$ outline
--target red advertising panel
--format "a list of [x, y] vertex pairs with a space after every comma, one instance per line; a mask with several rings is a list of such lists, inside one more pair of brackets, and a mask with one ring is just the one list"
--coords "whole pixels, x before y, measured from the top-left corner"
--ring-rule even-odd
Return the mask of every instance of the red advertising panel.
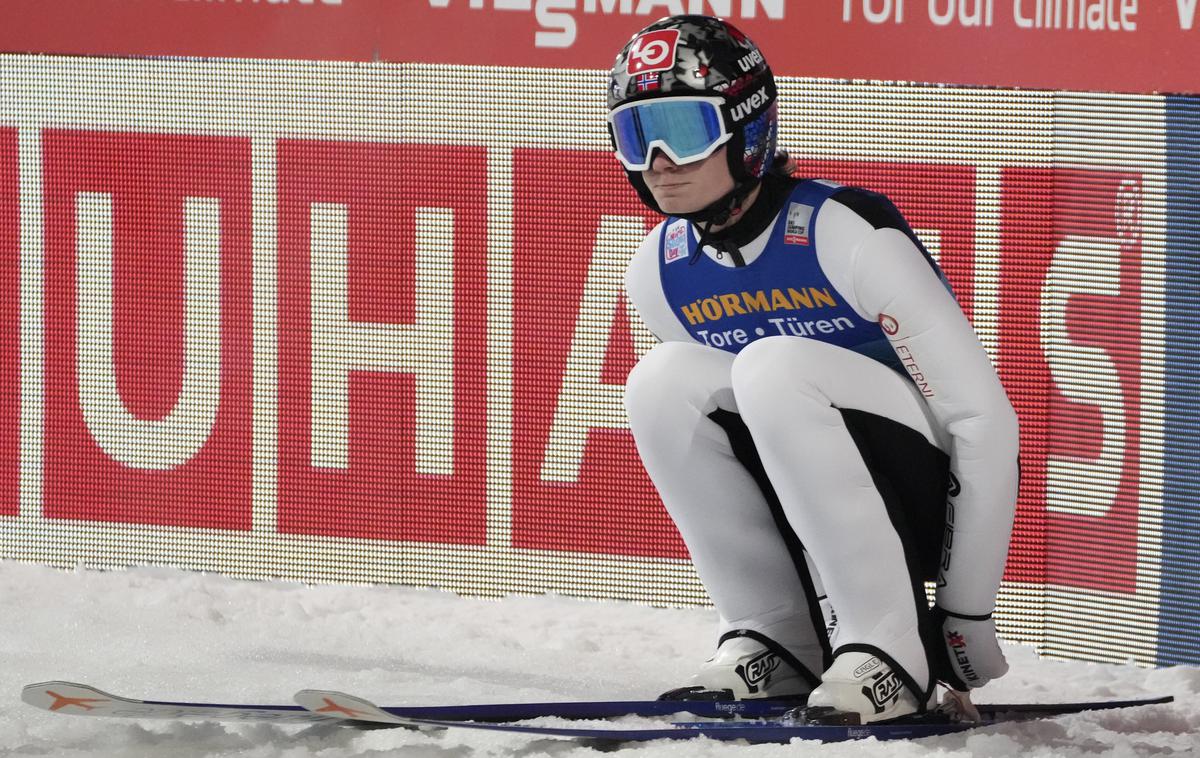
[[634, 32], [658, 18], [679, 13], [708, 13], [733, 21], [761, 46], [777, 75], [1135, 92], [1199, 92], [1200, 77], [1192, 63], [1200, 31], [1196, 0], [927, 0], [828, 0], [824, 3], [784, 0], [302, 0], [5, 0], [0, 23], [0, 51], [68, 54], [178, 56], [415, 62], [446, 64], [604, 69]]
[[279, 259], [279, 529], [284, 532], [381, 539], [477, 544], [486, 537], [485, 466], [486, 461], [487, 155], [481, 147], [284, 141], [278, 143]]
[[251, 259], [249, 139], [47, 130], [43, 135], [45, 211], [45, 299], [46, 351], [45, 514], [61, 518], [235, 529], [249, 528], [251, 509]]
[[19, 250], [19, 194], [16, 129], [0, 128], [0, 515], [19, 515], [19, 458], [20, 339]]
[[382, 57], [390, 60], [603, 69], [611, 65], [614, 55], [637, 30], [666, 15], [696, 12], [719, 16], [735, 24], [758, 44], [775, 72], [783, 75], [1113, 91], [1200, 91], [1200, 77], [1184, 63], [1194, 58], [1200, 21], [1194, 0], [1138, 3], [1134, 0], [834, 0], [823, 2], [785, 0], [496, 0], [416, 0], [417, 9], [394, 4], [380, 11], [383, 28], [396, 28], [396, 15], [405, 15], [404, 35], [384, 35], [380, 41]]
[[[642, 466], [625, 420], [621, 399], [626, 376], [636, 361], [621, 279], [639, 237], [662, 218], [642, 206], [610, 152], [521, 149], [514, 151], [514, 294], [513, 543], [516, 547], [679, 558], [688, 555]], [[574, 370], [583, 364], [594, 367], [591, 372]]]
[[[1135, 591], [1140, 464], [1141, 358], [1140, 175], [1133, 172], [1031, 169], [1005, 169], [1003, 180], [1000, 353], [1000, 373], [1020, 417], [1022, 430], [1021, 500], [1014, 546], [1024, 552], [1010, 561], [1009, 579], [1113, 591]], [[1038, 551], [1044, 551], [1044, 575], [1039, 565]]]

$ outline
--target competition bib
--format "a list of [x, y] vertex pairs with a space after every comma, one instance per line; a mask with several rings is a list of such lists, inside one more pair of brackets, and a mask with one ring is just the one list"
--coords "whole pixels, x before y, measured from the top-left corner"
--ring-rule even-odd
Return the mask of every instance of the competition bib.
[[778, 216], [764, 251], [749, 266], [725, 267], [701, 253], [694, 264], [687, 263], [696, 251], [697, 241], [686, 219], [670, 218], [665, 224], [660, 243], [659, 267], [664, 294], [675, 316], [698, 342], [734, 353], [759, 338], [783, 335], [815, 339], [853, 350], [902, 371], [900, 363], [879, 325], [859, 317], [832, 285], [817, 260], [814, 231], [823, 203], [842, 186], [811, 180], [797, 184]]

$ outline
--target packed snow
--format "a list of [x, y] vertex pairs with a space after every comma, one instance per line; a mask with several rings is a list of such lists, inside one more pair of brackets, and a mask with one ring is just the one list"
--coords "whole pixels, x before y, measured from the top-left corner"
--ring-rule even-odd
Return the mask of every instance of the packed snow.
[[[36, 710], [18, 700], [22, 684], [55, 679], [85, 682], [115, 694], [152, 699], [290, 703], [291, 692], [310, 687], [341, 689], [390, 705], [592, 699], [643, 699], [681, 683], [712, 646], [713, 610], [670, 609], [551, 596], [480, 599], [425, 589], [259, 582], [155, 568], [120, 571], [61, 570], [16, 562], [0, 562], [0, 582], [8, 611], [0, 617], [0, 651], [4, 664], [0, 703], [0, 756], [83, 756], [148, 757], [217, 756], [269, 758], [380, 756], [447, 758], [521, 757], [582, 758], [599, 754], [593, 748], [566, 741], [466, 730], [433, 733], [234, 723], [137, 721], [57, 715]], [[1200, 667], [1158, 669], [1042, 660], [1027, 646], [1006, 647], [1013, 671], [977, 694], [976, 701], [1056, 701], [1175, 695], [1175, 704], [992, 727], [969, 733], [908, 742], [766, 745], [707, 741], [654, 742], [617, 751], [630, 757], [914, 756], [1200, 756]]]

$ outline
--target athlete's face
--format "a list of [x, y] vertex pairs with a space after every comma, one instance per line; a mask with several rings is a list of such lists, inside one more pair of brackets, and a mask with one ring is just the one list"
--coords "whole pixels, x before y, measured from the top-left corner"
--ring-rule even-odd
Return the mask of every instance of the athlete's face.
[[726, 147], [722, 146], [705, 160], [678, 166], [660, 150], [655, 150], [655, 156], [649, 169], [642, 172], [642, 176], [662, 211], [669, 214], [688, 213], [701, 210], [734, 189], [734, 181], [730, 173], [726, 157]]

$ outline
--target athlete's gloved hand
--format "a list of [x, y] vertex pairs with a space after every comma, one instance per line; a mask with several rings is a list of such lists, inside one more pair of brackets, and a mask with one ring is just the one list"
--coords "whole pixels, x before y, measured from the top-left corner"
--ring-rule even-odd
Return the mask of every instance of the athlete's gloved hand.
[[961, 691], [982, 687], [990, 681], [1006, 674], [1009, 666], [1000, 648], [993, 621], [990, 616], [961, 616], [935, 606], [933, 613], [940, 627], [946, 653], [946, 659], [941, 678], [953, 688]]

